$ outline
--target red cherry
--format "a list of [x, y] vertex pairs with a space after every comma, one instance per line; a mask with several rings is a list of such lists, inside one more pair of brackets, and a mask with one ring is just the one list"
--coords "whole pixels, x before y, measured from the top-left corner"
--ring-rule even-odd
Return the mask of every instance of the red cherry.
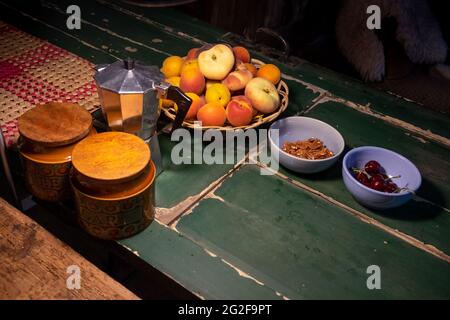
[[371, 177], [371, 182], [379, 181], [381, 182], [385, 182], [385, 179], [383, 175], [381, 174], [376, 174]]
[[383, 191], [385, 187], [385, 183], [384, 180], [374, 179], [373, 180], [373, 176], [370, 180], [370, 188], [371, 188], [378, 191]]
[[381, 165], [376, 161], [374, 160], [370, 160], [372, 161], [367, 162], [364, 167], [365, 171], [371, 175], [380, 173], [381, 169]]
[[357, 181], [365, 185], [368, 184], [369, 180], [369, 179], [366, 173], [362, 171], [360, 171], [356, 173], [355, 177]]
[[394, 183], [392, 182], [388, 182], [390, 183], [387, 183], [384, 189], [384, 192], [393, 193], [397, 191], [398, 190], [398, 186]]

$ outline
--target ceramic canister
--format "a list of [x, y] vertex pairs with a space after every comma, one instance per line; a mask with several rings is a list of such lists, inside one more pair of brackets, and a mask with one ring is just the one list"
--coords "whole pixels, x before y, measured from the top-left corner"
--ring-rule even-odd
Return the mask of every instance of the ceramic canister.
[[105, 132], [85, 139], [76, 146], [72, 153], [72, 159], [73, 167], [71, 173], [71, 181], [74, 192], [80, 225], [90, 234], [98, 238], [111, 240], [125, 238], [144, 230], [153, 220], [155, 215], [155, 196], [154, 191], [155, 168], [150, 156], [150, 150], [147, 144], [140, 138], [131, 134], [120, 132]]
[[20, 134], [19, 145], [19, 150], [25, 175], [25, 181], [28, 189], [32, 195], [41, 200], [55, 202], [70, 198], [71, 192], [69, 177], [69, 173], [71, 166], [71, 154], [75, 145], [85, 137], [97, 134], [92, 125], [92, 118], [89, 112], [79, 105], [66, 103], [49, 103], [45, 105], [39, 105], [23, 114], [19, 119], [18, 125]]

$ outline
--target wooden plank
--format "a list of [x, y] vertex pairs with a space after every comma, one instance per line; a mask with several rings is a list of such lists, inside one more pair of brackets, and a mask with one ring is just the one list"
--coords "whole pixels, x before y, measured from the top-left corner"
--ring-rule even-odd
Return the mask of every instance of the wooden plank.
[[[450, 264], [437, 258], [350, 215], [346, 211], [327, 202], [321, 198], [304, 191], [277, 177], [261, 176], [258, 167], [245, 165], [204, 200], [176, 224], [177, 230], [222, 259], [226, 260], [237, 269], [288, 298], [352, 298], [363, 299], [400, 298], [404, 299], [427, 298], [449, 299], [450, 295]], [[381, 270], [381, 290], [368, 290], [366, 283], [368, 276], [366, 270], [369, 265], [378, 265]]]
[[260, 284], [247, 275], [240, 272], [225, 262], [218, 256], [210, 252], [204, 247], [197, 244], [183, 234], [156, 222], [151, 224], [146, 230], [128, 239], [120, 240], [119, 243], [149, 264], [175, 281], [202, 299], [282, 299], [272, 288]]
[[318, 105], [307, 113], [306, 115], [326, 122], [338, 129], [343, 136], [349, 148], [365, 145], [373, 145], [389, 148], [406, 156], [417, 165], [423, 176], [423, 184], [417, 194], [421, 197], [416, 197], [406, 205], [395, 209], [384, 211], [375, 211], [364, 207], [357, 203], [346, 189], [341, 176], [341, 162], [325, 172], [312, 175], [302, 175], [281, 167], [278, 175], [307, 186], [325, 197], [329, 197], [405, 234], [411, 235], [431, 248], [435, 247], [450, 255], [450, 235], [442, 230], [450, 229], [450, 217], [449, 206], [450, 202], [448, 172], [450, 168], [449, 157], [449, 149], [433, 142], [418, 138], [407, 131], [371, 117], [346, 106], [335, 102], [328, 102]]
[[[56, 238], [32, 220], [0, 198], [0, 299], [139, 299], [135, 295], [93, 265], [65, 244]], [[68, 276], [67, 270], [68, 266], [78, 266], [80, 270], [80, 289], [68, 289], [66, 283]]]

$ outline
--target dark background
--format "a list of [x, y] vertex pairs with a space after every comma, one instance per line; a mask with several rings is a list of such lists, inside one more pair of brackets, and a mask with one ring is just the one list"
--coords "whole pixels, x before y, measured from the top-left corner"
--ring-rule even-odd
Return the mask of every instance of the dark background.
[[[340, 7], [340, 1], [318, 0], [216, 0], [200, 0], [176, 7], [182, 11], [225, 30], [238, 34], [250, 42], [262, 44], [275, 48], [282, 52], [285, 48], [276, 36], [268, 35], [264, 32], [258, 32], [259, 27], [267, 28], [285, 39], [289, 46], [289, 57], [298, 57], [359, 79], [359, 75], [340, 53], [336, 44], [335, 27], [336, 18]], [[392, 42], [384, 44], [385, 50], [389, 52], [386, 56], [386, 79], [381, 82], [368, 84], [381, 89], [395, 93], [418, 102], [426, 107], [446, 114], [450, 113], [450, 79], [442, 78], [440, 74], [436, 74], [432, 66], [414, 65], [410, 62], [400, 47]], [[450, 45], [450, 20], [447, 8], [448, 1], [436, 0], [427, 0], [441, 27], [446, 42]], [[382, 21], [382, 31], [393, 32], [395, 26], [391, 20]], [[295, 59], [287, 59], [286, 63], [295, 64]], [[450, 65], [450, 54], [445, 64]]]

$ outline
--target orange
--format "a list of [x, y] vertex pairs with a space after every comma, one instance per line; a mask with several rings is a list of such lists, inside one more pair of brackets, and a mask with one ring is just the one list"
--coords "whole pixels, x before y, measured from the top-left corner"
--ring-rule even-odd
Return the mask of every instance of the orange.
[[257, 77], [260, 77], [270, 81], [271, 82], [275, 85], [280, 81], [281, 77], [281, 73], [280, 69], [276, 66], [272, 64], [266, 64], [262, 66], [261, 66], [257, 72]]
[[160, 70], [165, 76], [167, 78], [169, 78], [175, 76], [179, 76], [181, 72], [181, 68], [184, 61], [181, 57], [177, 56], [170, 56], [164, 60], [162, 67]]
[[219, 104], [215, 102], [211, 102], [206, 104], [199, 109], [197, 113], [197, 119], [202, 122], [202, 126], [223, 126], [226, 120], [226, 113], [224, 108]]

